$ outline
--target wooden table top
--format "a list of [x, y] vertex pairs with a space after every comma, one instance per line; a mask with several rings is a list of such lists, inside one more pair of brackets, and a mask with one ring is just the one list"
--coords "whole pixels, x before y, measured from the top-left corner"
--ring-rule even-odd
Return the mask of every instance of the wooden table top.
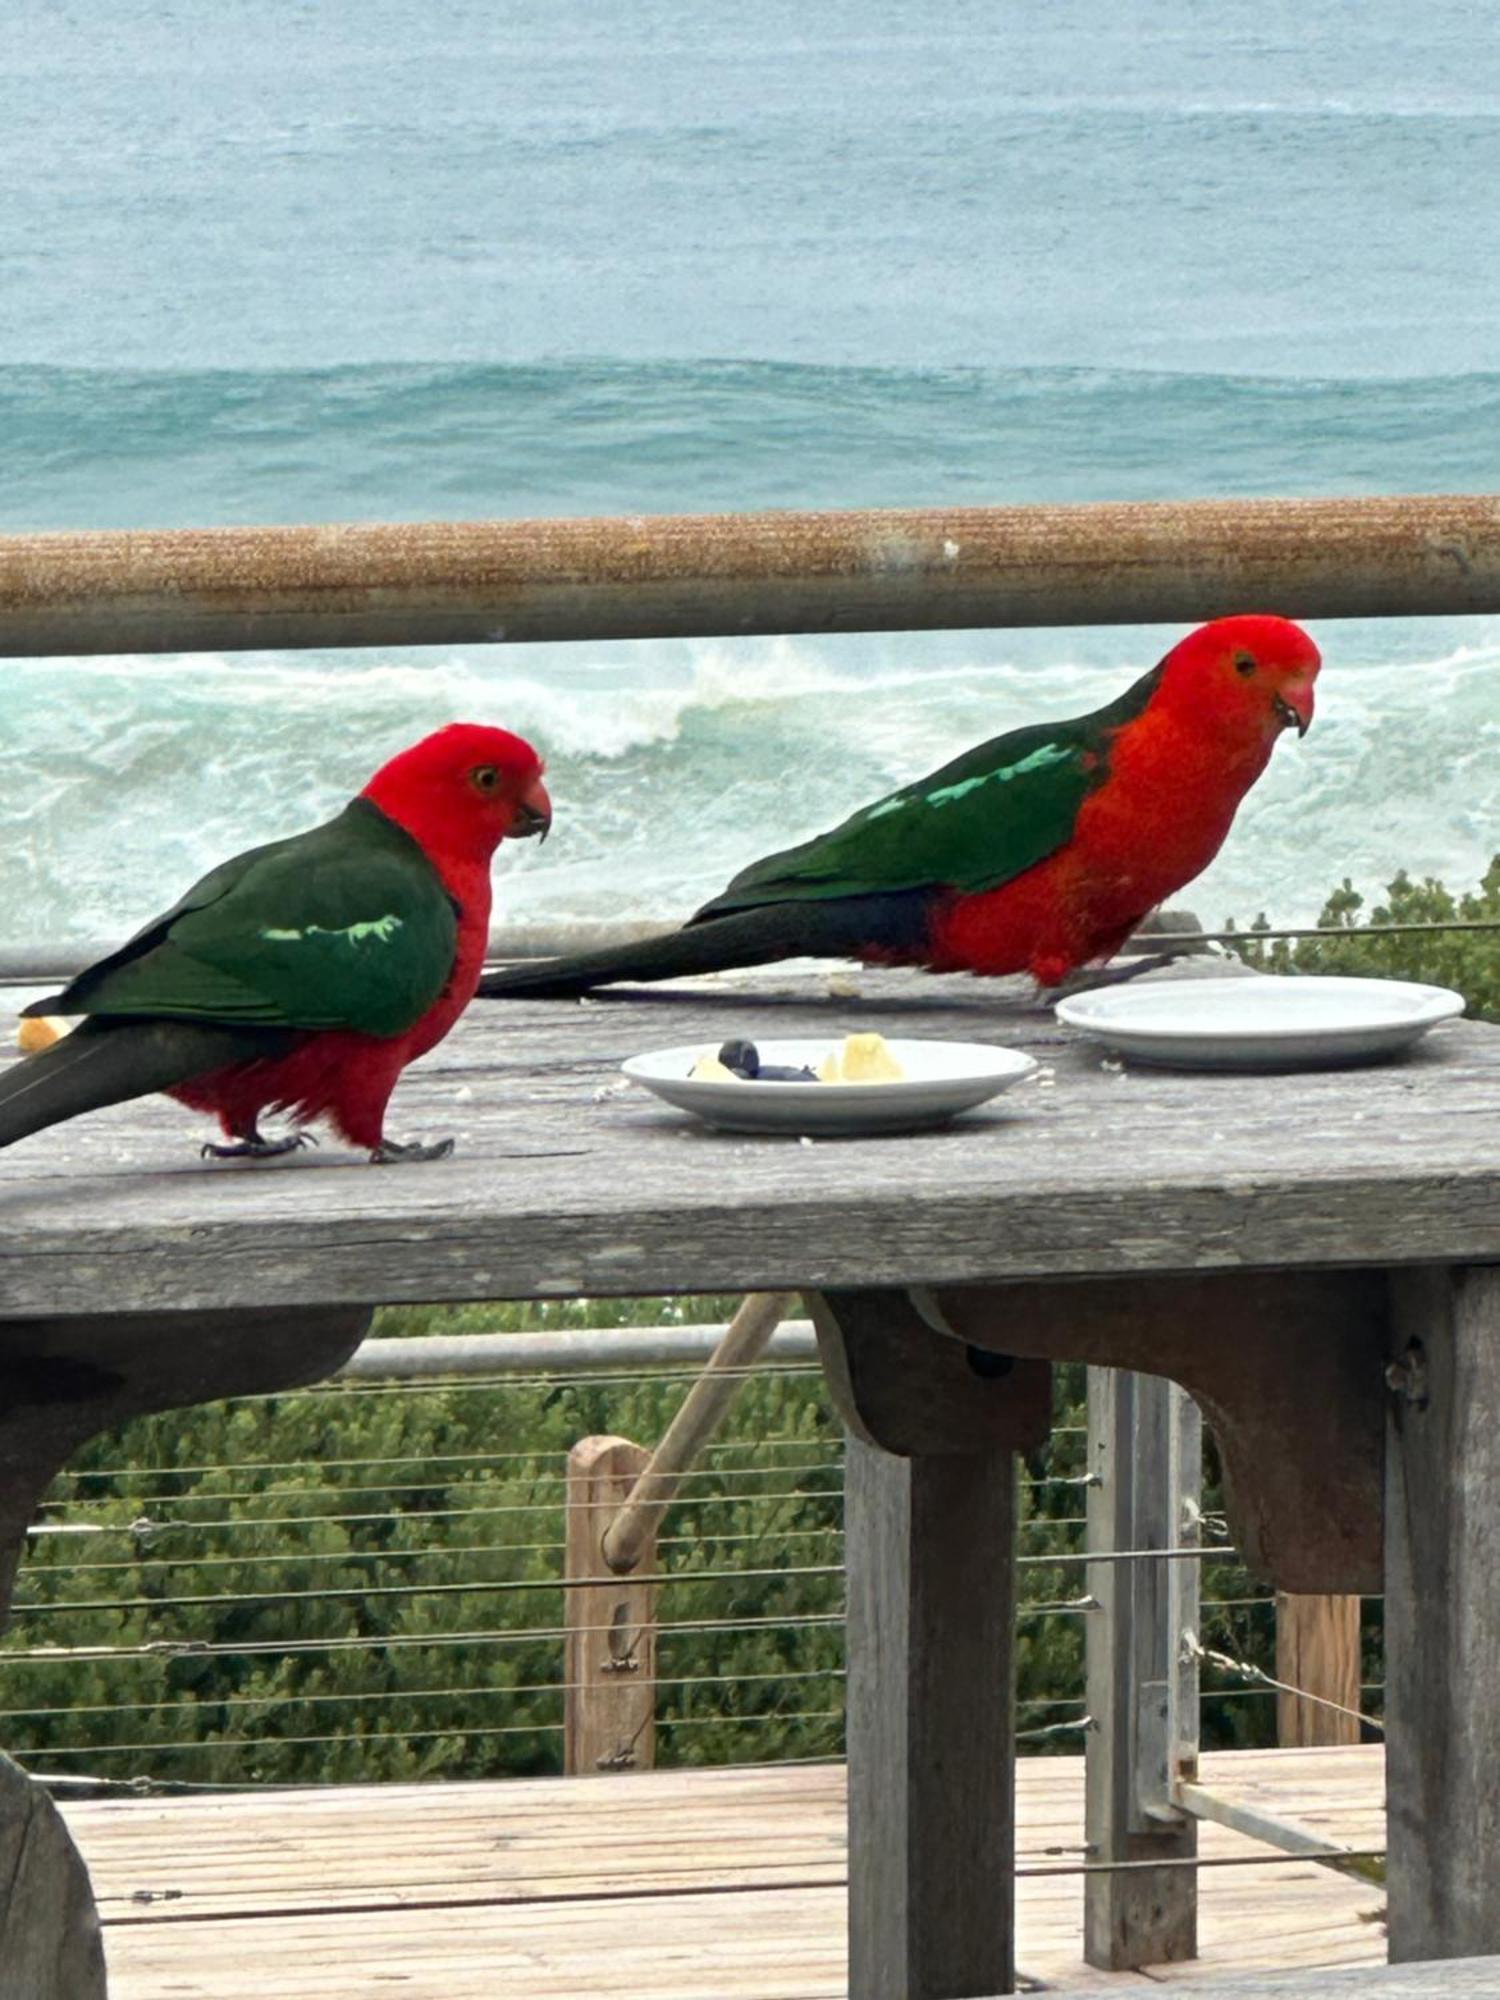
[[[476, 1003], [448, 1041], [402, 1080], [390, 1124], [397, 1139], [454, 1134], [458, 1152], [447, 1162], [377, 1169], [333, 1145], [271, 1163], [203, 1163], [197, 1153], [208, 1124], [160, 1098], [98, 1113], [0, 1151], [0, 1319], [59, 1313], [932, 1283], [1224, 1268], [1488, 1261], [1500, 1257], [1500, 1029], [1460, 1021], [1437, 1028], [1407, 1059], [1374, 1067], [1285, 1075], [1184, 1074], [1118, 1066], [1054, 1021], [1018, 983], [860, 973], [857, 1004], [820, 972], [782, 973], [580, 1003]], [[622, 1057], [654, 1047], [729, 1037], [843, 1033], [877, 1025], [884, 1033], [991, 1041], [1027, 1047], [1043, 1064], [1038, 1076], [939, 1133], [816, 1143], [715, 1135], [636, 1089], [611, 1090]], [[0, 1045], [13, 1045], [13, 1022], [0, 1017]]]

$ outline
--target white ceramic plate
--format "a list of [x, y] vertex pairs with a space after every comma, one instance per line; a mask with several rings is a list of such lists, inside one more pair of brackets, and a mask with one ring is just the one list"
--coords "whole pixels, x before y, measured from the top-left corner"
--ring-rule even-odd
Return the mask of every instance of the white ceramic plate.
[[[861, 1084], [694, 1080], [689, 1073], [699, 1057], [716, 1055], [721, 1043], [684, 1045], [639, 1055], [624, 1062], [623, 1075], [713, 1126], [730, 1131], [831, 1137], [903, 1131], [938, 1125], [1004, 1091], [1037, 1068], [1032, 1057], [1005, 1047], [933, 1040], [892, 1040], [886, 1045], [906, 1073], [901, 1081]], [[762, 1063], [815, 1067], [844, 1037], [832, 1034], [816, 1039], [756, 1041]]]
[[1404, 1049], [1433, 1026], [1464, 1012], [1463, 996], [1446, 988], [1376, 978], [1266, 976], [1172, 981], [1094, 990], [1058, 1002], [1057, 1018], [1134, 1061], [1185, 1068], [1231, 1069], [1317, 1067], [1378, 1059]]

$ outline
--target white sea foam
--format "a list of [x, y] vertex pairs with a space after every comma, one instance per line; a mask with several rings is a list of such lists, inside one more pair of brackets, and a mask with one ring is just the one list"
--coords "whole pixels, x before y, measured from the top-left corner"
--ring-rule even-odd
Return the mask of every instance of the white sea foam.
[[[752, 857], [803, 838], [984, 738], [1023, 723], [1078, 712], [1110, 698], [1156, 655], [1162, 635], [1119, 631], [1082, 633], [871, 635], [863, 639], [794, 637], [587, 648], [470, 649], [386, 658], [325, 654], [88, 660], [13, 666], [0, 733], [8, 781], [0, 797], [0, 902], [9, 939], [116, 937], [226, 853], [328, 815], [396, 748], [450, 719], [496, 720], [529, 736], [546, 755], [559, 818], [546, 850], [519, 848], [501, 855], [500, 905], [515, 920], [675, 915], [694, 905]], [[1401, 866], [1463, 886], [1475, 881], [1500, 841], [1500, 623], [1326, 626], [1316, 725], [1305, 742], [1285, 741], [1245, 805], [1223, 853], [1188, 896], [1203, 917], [1309, 919], [1342, 875], [1374, 892]]]

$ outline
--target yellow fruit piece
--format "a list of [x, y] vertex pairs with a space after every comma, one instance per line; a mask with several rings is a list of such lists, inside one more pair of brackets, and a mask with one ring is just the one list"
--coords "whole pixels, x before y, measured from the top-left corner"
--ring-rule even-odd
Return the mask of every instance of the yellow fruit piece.
[[18, 1024], [17, 1045], [23, 1053], [30, 1054], [39, 1052], [62, 1038], [71, 1029], [72, 1023], [57, 1017], [23, 1017]]
[[842, 1080], [849, 1083], [882, 1082], [903, 1080], [905, 1073], [900, 1064], [891, 1053], [883, 1036], [875, 1032], [850, 1034], [846, 1039], [842, 1054]]
[[903, 1080], [905, 1072], [891, 1053], [885, 1039], [879, 1033], [867, 1032], [847, 1036], [842, 1046], [830, 1050], [817, 1067], [816, 1074], [821, 1082], [834, 1084], [872, 1083]]
[[704, 1056], [697, 1059], [690, 1073], [690, 1080], [705, 1080], [735, 1082], [745, 1080], [731, 1070], [714, 1056]]

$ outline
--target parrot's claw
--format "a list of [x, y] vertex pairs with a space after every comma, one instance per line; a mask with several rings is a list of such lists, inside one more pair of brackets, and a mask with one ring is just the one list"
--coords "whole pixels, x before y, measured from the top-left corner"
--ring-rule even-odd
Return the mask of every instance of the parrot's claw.
[[454, 1152], [455, 1140], [450, 1137], [426, 1144], [415, 1142], [404, 1145], [391, 1140], [383, 1140], [370, 1156], [370, 1164], [395, 1164], [427, 1161], [446, 1158]]
[[200, 1149], [200, 1157], [222, 1159], [242, 1158], [265, 1159], [279, 1157], [304, 1147], [316, 1147], [317, 1141], [309, 1132], [298, 1130], [274, 1139], [266, 1139], [255, 1129], [250, 1134], [230, 1144], [204, 1143]]
[[1055, 1001], [1081, 992], [1124, 984], [1149, 973], [1161, 970], [1187, 957], [1202, 954], [1191, 947], [1142, 955], [1125, 964], [1102, 967], [1081, 968], [1047, 990], [1042, 997], [1049, 1008]]

